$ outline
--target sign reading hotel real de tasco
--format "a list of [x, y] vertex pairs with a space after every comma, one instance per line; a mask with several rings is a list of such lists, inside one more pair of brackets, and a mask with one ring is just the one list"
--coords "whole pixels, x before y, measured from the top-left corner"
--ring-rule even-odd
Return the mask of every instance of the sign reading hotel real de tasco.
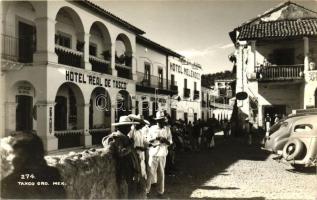
[[114, 80], [112, 79], [102, 78], [98, 76], [81, 73], [77, 72], [73, 72], [68, 70], [66, 70], [65, 77], [66, 81], [69, 81], [77, 83], [87, 84], [97, 86], [101, 86], [110, 88], [114, 88], [121, 89], [125, 90], [127, 86], [127, 83], [123, 81]]
[[171, 62], [170, 67], [171, 71], [178, 72], [176, 73], [184, 74], [189, 77], [192, 77], [196, 79], [200, 80], [200, 73], [198, 73], [190, 69], [185, 68], [185, 67], [183, 68], [182, 66], [172, 63]]

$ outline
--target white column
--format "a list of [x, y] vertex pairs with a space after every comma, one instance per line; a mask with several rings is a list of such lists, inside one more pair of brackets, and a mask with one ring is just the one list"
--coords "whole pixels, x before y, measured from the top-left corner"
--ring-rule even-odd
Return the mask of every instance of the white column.
[[135, 55], [135, 53], [131, 52], [132, 58], [132, 78], [133, 80], [137, 80], [137, 59]]
[[55, 102], [39, 101], [36, 103], [37, 109], [37, 133], [41, 138], [43, 142], [45, 150], [48, 151], [57, 150], [58, 148], [58, 141], [57, 137], [54, 136], [54, 121], [55, 115], [54, 110]]
[[309, 38], [307, 37], [305, 37], [303, 38], [304, 42], [304, 70], [305, 72], [309, 70]]
[[91, 64], [89, 61], [89, 42], [90, 34], [88, 33], [80, 33], [79, 35], [79, 39], [80, 38], [82, 42], [83, 40], [85, 44], [84, 45], [84, 49], [82, 61], [82, 67], [87, 70], [91, 70], [92, 69]]
[[6, 102], [5, 105], [5, 135], [9, 135], [12, 132], [16, 130], [16, 111], [17, 103], [15, 102]]
[[33, 56], [34, 59], [33, 59], [35, 63], [39, 63], [43, 64], [50, 63], [56, 63], [58, 62], [58, 58], [56, 54], [55, 53], [55, 25], [56, 21], [47, 17], [41, 17], [35, 19], [36, 29], [36, 35], [37, 39], [36, 44], [36, 51]]
[[87, 104], [78, 105], [77, 112], [78, 119], [77, 120], [77, 125], [78, 129], [83, 129], [83, 134], [81, 137], [80, 141], [81, 145], [87, 146], [91, 146], [92, 144], [92, 137], [89, 132], [89, 109], [90, 105], [89, 103]]
[[112, 75], [116, 77], [117, 77], [117, 72], [115, 68], [115, 49], [116, 51], [115, 47], [115, 43], [112, 43], [111, 46], [111, 65]]
[[249, 63], [250, 63], [249, 66], [250, 67], [249, 72], [253, 72], [255, 71], [256, 63], [257, 65], [256, 60], [256, 41], [251, 41], [251, 52]]

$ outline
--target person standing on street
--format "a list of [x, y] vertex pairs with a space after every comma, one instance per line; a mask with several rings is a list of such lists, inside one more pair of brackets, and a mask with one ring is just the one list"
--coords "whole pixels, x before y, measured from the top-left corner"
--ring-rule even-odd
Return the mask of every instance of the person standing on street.
[[271, 126], [271, 119], [268, 113], [265, 119], [266, 129], [266, 137], [270, 136], [269, 135], [269, 130]]
[[116, 131], [107, 136], [102, 139], [102, 143], [105, 147], [109, 145], [113, 148], [114, 154], [116, 161], [116, 174], [117, 182], [119, 186], [119, 198], [138, 198], [138, 194], [137, 187], [141, 178], [141, 169], [138, 157], [133, 146], [133, 141], [128, 136], [132, 130], [131, 131], [131, 126], [141, 124], [138, 122], [133, 121], [130, 117], [126, 116], [120, 116], [119, 122], [111, 124], [116, 127]]
[[146, 183], [147, 175], [146, 171], [145, 154], [147, 147], [146, 133], [143, 132], [147, 130], [143, 128], [150, 123], [143, 119], [143, 116], [139, 115], [129, 114], [131, 115], [127, 115], [133, 120], [131, 121], [139, 122], [139, 124], [135, 124], [133, 130], [129, 132], [128, 136], [132, 139], [134, 144], [134, 148], [136, 151], [138, 155], [140, 164], [141, 172], [141, 178], [138, 185], [137, 190], [137, 194], [138, 192], [140, 198], [145, 198], [146, 196]]
[[157, 183], [157, 189], [158, 197], [163, 197], [165, 189], [165, 171], [166, 157], [168, 153], [168, 146], [172, 144], [172, 137], [170, 129], [164, 125], [165, 119], [164, 113], [159, 111], [154, 119], [157, 123], [157, 125], [153, 125], [149, 130], [149, 147], [150, 145], [149, 154], [149, 164], [150, 168], [147, 181], [147, 193], [149, 193], [151, 189], [151, 184]]

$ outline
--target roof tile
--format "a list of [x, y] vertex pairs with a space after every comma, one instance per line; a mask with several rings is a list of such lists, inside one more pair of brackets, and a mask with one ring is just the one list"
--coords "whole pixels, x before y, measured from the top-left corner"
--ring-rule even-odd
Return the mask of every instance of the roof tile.
[[263, 22], [256, 24], [246, 24], [240, 27], [240, 34], [238, 38], [240, 40], [254, 39], [273, 38], [287, 37], [302, 36], [317, 36], [317, 21], [316, 17], [311, 19], [288, 20], [273, 21], [269, 22]]

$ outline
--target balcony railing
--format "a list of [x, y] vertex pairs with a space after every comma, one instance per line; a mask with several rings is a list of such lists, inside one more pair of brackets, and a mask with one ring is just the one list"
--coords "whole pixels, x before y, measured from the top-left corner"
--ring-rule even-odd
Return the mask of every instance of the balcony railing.
[[131, 79], [132, 79], [132, 68], [128, 66], [116, 63], [115, 66], [115, 67], [117, 71], [117, 76], [122, 78]]
[[178, 85], [177, 87], [175, 80], [174, 83], [171, 84], [170, 89], [173, 91], [178, 92]]
[[268, 80], [272, 81], [287, 80], [304, 79], [303, 78], [304, 65], [300, 64], [302, 65], [288, 65], [268, 66], [257, 66], [255, 67], [256, 77], [259, 80]]
[[108, 74], [112, 74], [111, 68], [110, 61], [106, 60], [93, 56], [90, 55], [89, 58], [89, 62], [91, 63], [92, 67], [92, 71], [96, 71], [96, 72]]
[[196, 90], [194, 90], [194, 94], [193, 99], [196, 100], [194, 99], [199, 99], [200, 93], [200, 91]]
[[33, 61], [33, 54], [35, 50], [36, 43], [33, 37], [26, 37], [20, 38], [7, 35], [1, 35], [2, 41], [2, 50], [1, 54], [2, 58], [7, 60], [24, 63], [32, 63]]
[[[166, 79], [158, 77], [159, 76], [150, 75], [152, 76], [147, 76], [145, 73], [141, 72], [137, 72], [137, 84], [143, 86], [155, 88], [168, 90], [169, 89], [167, 84]], [[169, 82], [170, 84], [170, 81]]]
[[184, 96], [185, 98], [189, 98], [190, 96], [190, 89], [186, 88], [184, 88]]
[[83, 55], [83, 53], [75, 50], [64, 47], [57, 45], [55, 47], [55, 51], [58, 57], [58, 63], [79, 68], [81, 68], [81, 63]]
[[55, 131], [55, 135], [57, 136], [70, 135], [81, 135], [85, 132], [84, 131], [83, 129], [78, 129], [80, 130], [65, 130]]

